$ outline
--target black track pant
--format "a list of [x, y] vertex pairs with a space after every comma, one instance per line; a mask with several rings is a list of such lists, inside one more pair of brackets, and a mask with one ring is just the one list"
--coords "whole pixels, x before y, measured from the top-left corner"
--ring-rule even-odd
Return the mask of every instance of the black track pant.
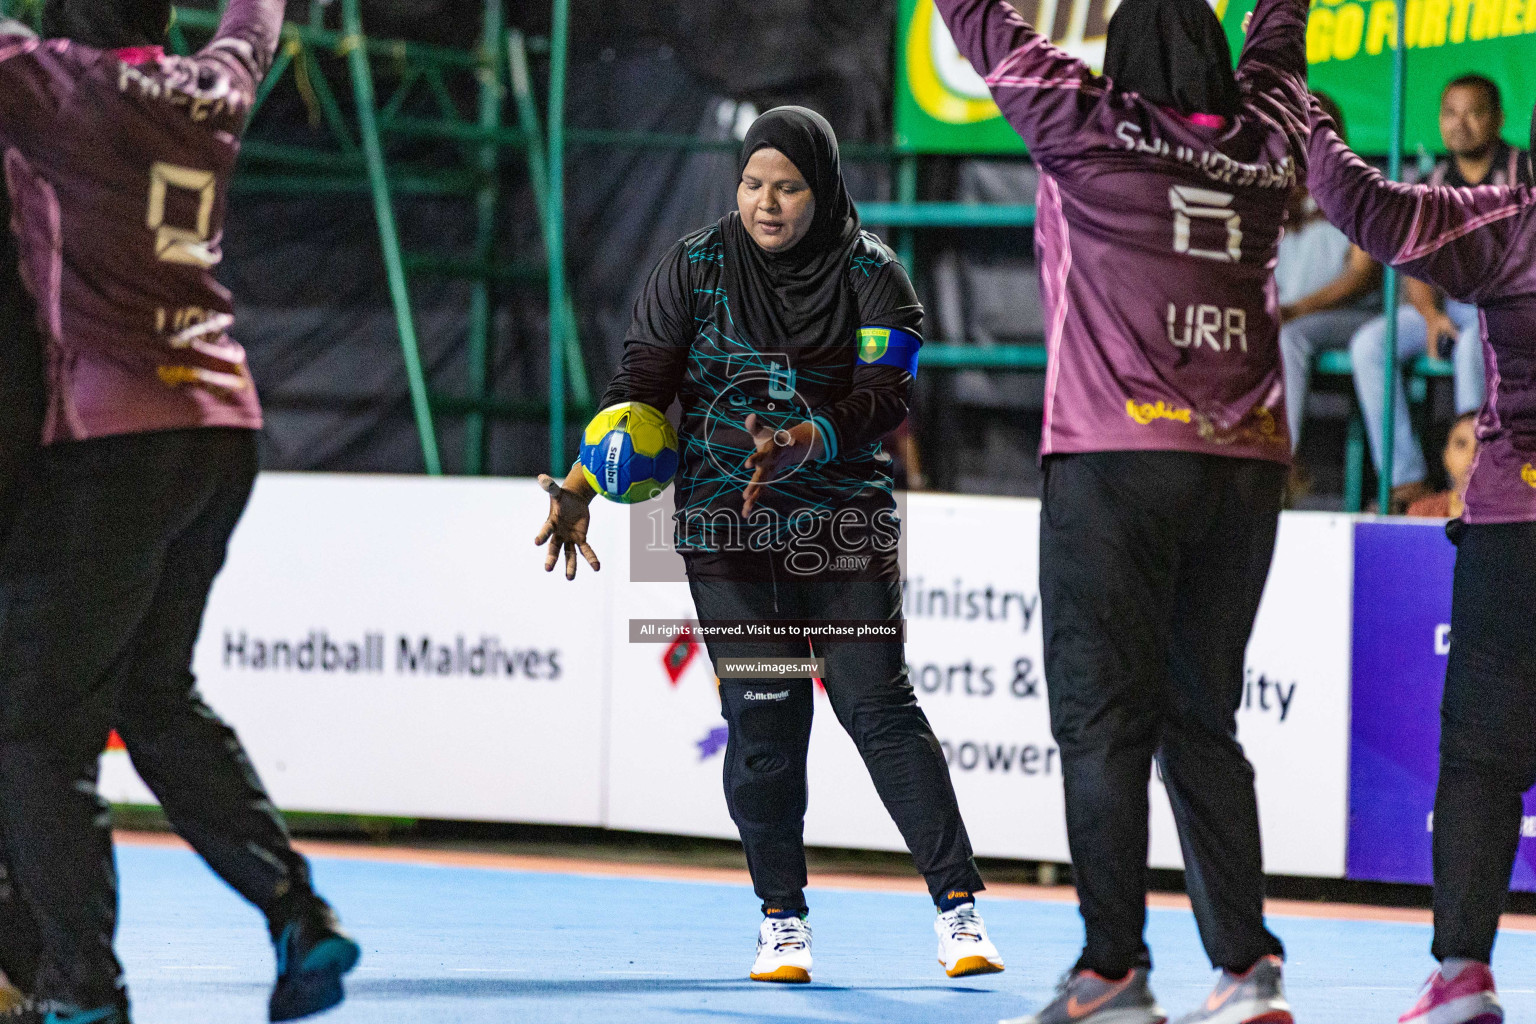
[[[943, 754], [909, 681], [901, 642], [816, 642], [809, 651], [806, 643], [708, 640], [710, 657], [825, 658], [825, 686], [834, 712], [862, 755], [879, 795], [903, 837], [935, 900], [952, 890], [975, 892], [983, 888]], [[807, 879], [803, 834], [807, 799], [806, 763], [814, 703], [812, 680], [723, 681], [720, 694], [729, 732], [724, 775], [726, 803], [740, 832], [755, 889], [766, 910], [806, 910], [804, 891]], [[893, 557], [862, 572], [803, 577], [788, 571], [780, 555], [689, 556], [690, 586], [701, 621], [830, 620], [900, 620], [902, 582]]]
[[1088, 943], [1078, 966], [1113, 978], [1152, 962], [1144, 938], [1149, 830], [1148, 784], [1156, 755], [1178, 825], [1189, 893], [1206, 950], [1214, 966], [1242, 972], [1266, 954], [1282, 952], [1280, 943], [1264, 926], [1260, 837], [1253, 770], [1236, 738], [1236, 715], [1244, 686], [1244, 656], [1273, 553], [1286, 468], [1276, 463], [1173, 452], [1110, 452], [1052, 457], [1047, 461], [1040, 552], [1046, 671], [1053, 732], [1062, 753], [1069, 843]]
[[1536, 523], [1469, 525], [1454, 521], [1449, 532], [1458, 541], [1451, 628], [1452, 636], [1441, 715], [1440, 768], [1433, 828], [1435, 956], [1489, 963], [1522, 830], [1522, 794], [1536, 784], [1536, 583]]
[[257, 468], [256, 435], [248, 430], [200, 429], [113, 437], [51, 446], [41, 454], [0, 562], [0, 817], [11, 876], [40, 932], [36, 986], [40, 998], [87, 1009], [125, 1001], [121, 971], [112, 948], [116, 919], [116, 883], [107, 810], [97, 792], [98, 761], [112, 726], [120, 732], [138, 772], [160, 801], [172, 825], [230, 885], [269, 916], [281, 920], [310, 896], [309, 875], [235, 735], [200, 699], [190, 667], [206, 599], [249, 496]]
[[10, 865], [10, 860], [4, 849], [3, 835], [0, 835], [0, 969], [12, 985], [28, 993], [35, 992], [42, 942], [36, 920], [15, 882]]

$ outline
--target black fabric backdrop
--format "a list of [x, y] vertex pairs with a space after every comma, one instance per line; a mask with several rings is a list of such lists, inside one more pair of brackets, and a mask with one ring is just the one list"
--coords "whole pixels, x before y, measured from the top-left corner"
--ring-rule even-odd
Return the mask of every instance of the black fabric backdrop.
[[[416, 473], [423, 468], [370, 199], [366, 193], [271, 197], [243, 190], [231, 202], [222, 276], [237, 297], [238, 321], [267, 410], [265, 465], [273, 468]], [[780, 103], [802, 103], [825, 113], [845, 142], [888, 141], [895, 0], [573, 0], [568, 115], [572, 128], [666, 133], [728, 142], [741, 136], [754, 113]], [[734, 201], [733, 153], [572, 146], [567, 164], [568, 267], [592, 392], [600, 393], [617, 361], [634, 296], [659, 255], [678, 238], [722, 215]], [[920, 375], [912, 416], [931, 483], [947, 490], [1038, 494], [1036, 460], [1042, 399], [1039, 375], [929, 372]], [[920, 231], [915, 283], [928, 309], [928, 338], [972, 344], [1040, 342], [1042, 330], [1037, 273], [1029, 230]], [[520, 408], [523, 418], [492, 417], [485, 469], [490, 473], [527, 475], [550, 468], [544, 404], [548, 395], [546, 282], [532, 277], [496, 288], [490, 392], [495, 402]], [[448, 397], [466, 395], [470, 286], [461, 281], [416, 277], [411, 290], [431, 391]], [[481, 0], [362, 0], [369, 35], [474, 48], [482, 25]], [[1036, 181], [1028, 162], [923, 159], [923, 197], [1027, 203]], [[396, 209], [406, 250], [467, 259], [474, 253], [473, 201], [397, 196]], [[505, 150], [497, 243], [499, 260], [539, 269], [546, 259], [523, 153]], [[327, 146], [329, 136], [288, 73], [253, 126], [254, 139]], [[391, 139], [387, 150], [396, 168], [462, 168], [466, 164], [449, 143]], [[889, 198], [888, 167], [844, 160], [851, 191], [857, 201]], [[1308, 447], [1320, 453], [1319, 482], [1334, 495], [1343, 428], [1308, 431]], [[443, 411], [436, 420], [445, 467], [454, 473], [463, 469], [465, 416]], [[549, 31], [549, 0], [508, 0], [508, 20], [534, 38]], [[329, 27], [337, 27], [340, 6], [328, 0], [288, 0], [289, 20], [308, 22], [315, 3]], [[321, 66], [345, 108], [350, 94], [344, 61], [324, 53]], [[478, 97], [472, 80], [449, 81], [462, 115], [472, 121]], [[376, 60], [380, 97], [390, 96], [398, 68]], [[534, 72], [542, 112], [547, 67], [536, 54]], [[405, 112], [431, 113], [430, 97], [417, 95]]]
[[[222, 276], [237, 297], [239, 338], [246, 344], [268, 414], [266, 466], [278, 469], [418, 471], [422, 466], [371, 204], [366, 194], [281, 197], [238, 192], [231, 204]], [[653, 3], [574, 1], [568, 115], [572, 128], [674, 133], [718, 140], [734, 138], [756, 110], [791, 101], [824, 110], [844, 140], [887, 140], [893, 0], [762, 0], [749, 6], [727, 0], [663, 0]], [[734, 158], [731, 154], [573, 147], [567, 165], [569, 271], [592, 391], [600, 393], [618, 356], [633, 297], [655, 260], [674, 240], [722, 215], [734, 200]], [[492, 394], [498, 401], [543, 404], [548, 393], [546, 284], [532, 280], [498, 287], [493, 336]], [[411, 287], [423, 356], [435, 394], [464, 395], [470, 287], [462, 282], [415, 277]], [[364, 0], [368, 34], [473, 47], [480, 31], [481, 5], [473, 0]], [[471, 201], [400, 196], [395, 203], [405, 249], [466, 258], [474, 251], [474, 209]], [[538, 267], [545, 256], [522, 152], [503, 153], [504, 186], [497, 245], [501, 259]], [[549, 469], [546, 422], [493, 420], [487, 470], [500, 474], [526, 474]], [[289, 74], [251, 129], [254, 140], [327, 144]], [[463, 166], [443, 143], [389, 142], [390, 159], [401, 166]], [[436, 418], [446, 468], [462, 468], [464, 417], [444, 413]], [[532, 36], [548, 34], [548, 3], [510, 4], [509, 19]], [[848, 177], [856, 199], [886, 195], [886, 169], [854, 166]], [[350, 95], [343, 62], [327, 55], [321, 63], [344, 105]], [[474, 84], [466, 77], [451, 83], [465, 117], [475, 114]], [[310, 0], [289, 0], [289, 19], [308, 20]], [[380, 96], [389, 96], [392, 68], [379, 61]], [[542, 107], [546, 61], [534, 58]], [[339, 10], [324, 12], [334, 27]]]

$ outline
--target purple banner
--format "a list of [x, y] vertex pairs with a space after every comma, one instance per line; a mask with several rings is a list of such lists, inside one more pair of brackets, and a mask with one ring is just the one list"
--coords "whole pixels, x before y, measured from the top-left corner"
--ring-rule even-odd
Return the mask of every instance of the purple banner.
[[[1446, 538], [1442, 523], [1357, 523], [1355, 539], [1350, 806], [1347, 875], [1350, 879], [1428, 884], [1432, 882], [1431, 827], [1438, 768], [1439, 712], [1447, 661], [1455, 549]], [[1527, 793], [1523, 836], [1511, 886], [1536, 892], [1536, 799]]]

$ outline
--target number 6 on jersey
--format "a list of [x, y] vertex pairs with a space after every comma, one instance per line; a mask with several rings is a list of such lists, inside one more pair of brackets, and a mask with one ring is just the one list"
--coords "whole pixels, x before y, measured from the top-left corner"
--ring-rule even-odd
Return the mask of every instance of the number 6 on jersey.
[[[1240, 214], [1230, 208], [1235, 198], [1232, 194], [1188, 186], [1172, 186], [1168, 196], [1174, 213], [1174, 252], [1222, 262], [1238, 262], [1241, 257], [1242, 232]], [[1191, 229], [1194, 218], [1225, 221], [1227, 236], [1226, 250], [1191, 248]]]

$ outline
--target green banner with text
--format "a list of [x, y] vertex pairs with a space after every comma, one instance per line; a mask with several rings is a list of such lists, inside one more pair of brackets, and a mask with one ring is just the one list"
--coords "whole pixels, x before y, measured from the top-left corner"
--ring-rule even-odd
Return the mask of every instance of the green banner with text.
[[[1407, 42], [1406, 150], [1441, 151], [1437, 116], [1440, 91], [1448, 80], [1471, 71], [1489, 76], [1502, 87], [1507, 115], [1505, 138], [1524, 147], [1528, 139], [1532, 106], [1536, 99], [1536, 0], [1407, 0], [1404, 30]], [[895, 115], [896, 143], [919, 153], [1022, 153], [1023, 145], [999, 114], [980, 77], [959, 53], [931, 0], [900, 0]], [[1363, 153], [1385, 153], [1388, 144], [1396, 0], [1313, 0], [1307, 35], [1309, 75], [1313, 87], [1332, 95], [1344, 112], [1351, 143]], [[1053, 42], [1097, 67], [1102, 63], [1106, 25], [1118, 0], [1018, 0], [1013, 5], [1029, 23], [1048, 27]], [[1236, 54], [1241, 50], [1243, 21], [1255, 0], [1232, 0], [1217, 4]]]

